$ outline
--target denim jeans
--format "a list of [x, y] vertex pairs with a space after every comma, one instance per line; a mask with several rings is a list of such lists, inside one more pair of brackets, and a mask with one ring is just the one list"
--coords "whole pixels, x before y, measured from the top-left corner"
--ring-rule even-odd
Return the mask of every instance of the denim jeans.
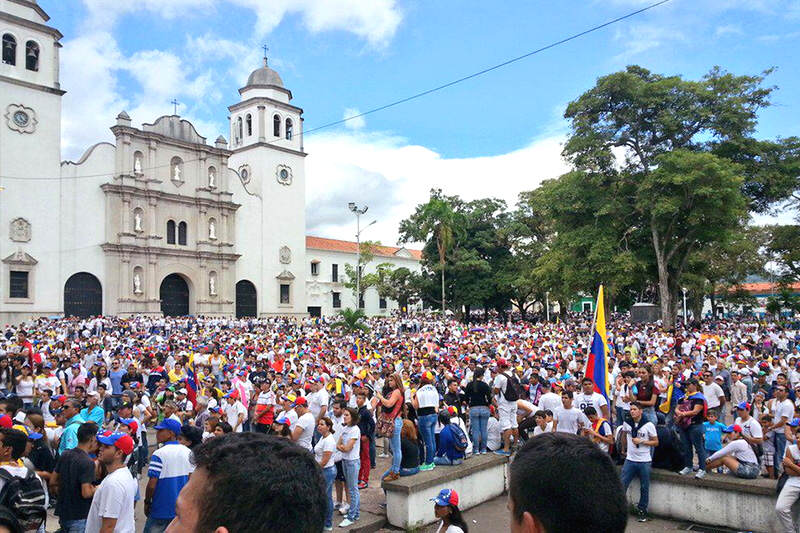
[[436, 465], [442, 465], [446, 466], [455, 465], [459, 465], [463, 463], [463, 459], [459, 458], [457, 459], [451, 460], [446, 456], [437, 456], [433, 458]]
[[705, 470], [706, 458], [706, 452], [704, 440], [704, 430], [702, 424], [693, 424], [685, 428], [678, 427], [681, 438], [682, 453], [684, 461], [684, 467], [693, 468], [693, 458], [692, 447], [696, 451], [698, 458], [698, 465], [701, 470]]
[[773, 441], [775, 450], [773, 462], [774, 469], [776, 476], [780, 471], [781, 465], [782, 465], [786, 447], [786, 437], [783, 431], [783, 427], [779, 431], [774, 433], [774, 439]]
[[401, 476], [410, 476], [419, 473], [419, 467], [415, 467], [413, 468], [401, 468], [399, 474]]
[[476, 406], [471, 408], [469, 414], [471, 439], [473, 446], [473, 453], [487, 452], [488, 430], [488, 421], [490, 413], [488, 406]]
[[392, 472], [399, 473], [402, 456], [401, 443], [402, 420], [399, 415], [394, 421], [394, 431], [390, 440], [390, 444], [392, 455]]
[[86, 525], [86, 518], [81, 520], [72, 520], [60, 521], [60, 525], [62, 533], [84, 533]]
[[326, 485], [327, 504], [325, 518], [325, 527], [331, 527], [333, 524], [333, 493], [332, 491], [336, 474], [336, 469], [334, 465], [323, 469], [323, 473]]
[[347, 490], [350, 498], [350, 507], [346, 517], [353, 522], [360, 516], [360, 496], [358, 486], [358, 476], [360, 465], [360, 459], [348, 460], [346, 459], [342, 461], [345, 474]]
[[436, 449], [435, 444], [435, 438], [434, 433], [437, 420], [437, 416], [434, 412], [433, 414], [425, 415], [418, 417], [418, 423], [422, 439], [425, 445], [425, 455], [423, 464], [432, 464]]
[[146, 521], [144, 526], [143, 533], [163, 533], [169, 525], [173, 519], [160, 519], [148, 517]]
[[623, 465], [621, 473], [621, 480], [623, 485], [624, 491], [627, 491], [629, 485], [634, 478], [639, 478], [640, 482], [640, 497], [638, 505], [638, 509], [646, 513], [648, 508], [649, 500], [649, 488], [651, 468], [651, 462], [635, 462], [626, 459]]

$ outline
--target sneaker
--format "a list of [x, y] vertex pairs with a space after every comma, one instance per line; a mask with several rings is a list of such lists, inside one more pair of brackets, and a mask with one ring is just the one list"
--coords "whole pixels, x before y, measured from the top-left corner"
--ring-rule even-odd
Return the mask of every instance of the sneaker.
[[684, 468], [678, 472], [680, 476], [681, 475], [686, 475], [692, 472], [692, 468], [686, 467]]
[[641, 523], [643, 523], [648, 521], [648, 517], [646, 512], [638, 509], [637, 514], [637, 521]]
[[435, 464], [431, 463], [429, 464], [424, 464], [419, 467], [419, 470], [422, 471], [428, 471], [433, 469], [434, 465]]
[[510, 456], [511, 454], [511, 452], [502, 450], [503, 449], [500, 449], [493, 452], [494, 454], [504, 456]]
[[345, 518], [339, 525], [338, 527], [343, 528], [349, 527], [350, 526], [354, 524], [355, 522]]
[[333, 526], [327, 526], [322, 530], [327, 531], [333, 531]]
[[378, 456], [378, 457], [383, 458], [389, 457], [389, 455], [385, 453], [380, 453]]
[[340, 506], [339, 511], [341, 515], [346, 515], [350, 508], [349, 504], [344, 503]]
[[697, 479], [701, 479], [705, 478], [706, 474], [706, 471], [704, 470], [698, 470], [694, 477]]
[[343, 502], [335, 502], [334, 505], [334, 509], [335, 511], [339, 511], [341, 509], [342, 503]]
[[368, 483], [362, 481], [358, 483], [358, 489], [362, 490], [368, 488]]

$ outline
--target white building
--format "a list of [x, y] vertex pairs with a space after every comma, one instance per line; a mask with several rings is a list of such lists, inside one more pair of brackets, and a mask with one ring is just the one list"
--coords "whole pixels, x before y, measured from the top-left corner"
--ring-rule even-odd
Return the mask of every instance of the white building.
[[[354, 294], [330, 276], [334, 263], [343, 277], [345, 263], [356, 264], [356, 244], [306, 236], [304, 150], [302, 141], [303, 111], [291, 103], [292, 95], [267, 61], [250, 75], [237, 103], [229, 106], [230, 142], [220, 135], [210, 146], [192, 124], [176, 115], [160, 117], [138, 129], [123, 110], [111, 128], [116, 143], [101, 142], [87, 149], [79, 161], [60, 161], [61, 97], [65, 92], [59, 84], [60, 32], [46, 24], [49, 17], [34, 0], [0, 0], [0, 34], [2, 38], [2, 63], [0, 67], [0, 187], [0, 262], [0, 322], [18, 321], [39, 316], [115, 314], [226, 315], [244, 316], [330, 314], [339, 307], [355, 307]], [[385, 247], [377, 255], [381, 261], [419, 270], [419, 251]], [[377, 293], [367, 292], [364, 304], [370, 314], [396, 310], [395, 302], [380, 302]]]

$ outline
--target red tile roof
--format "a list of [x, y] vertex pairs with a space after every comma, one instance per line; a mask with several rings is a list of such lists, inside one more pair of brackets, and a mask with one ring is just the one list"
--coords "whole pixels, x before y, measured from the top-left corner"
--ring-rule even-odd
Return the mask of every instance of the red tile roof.
[[[306, 248], [351, 253], [357, 253], [357, 242], [332, 239], [310, 236], [306, 236]], [[398, 257], [396, 253], [402, 249], [407, 250], [414, 259], [420, 260], [422, 256], [422, 251], [413, 249], [384, 246], [378, 246], [375, 251], [375, 255], [387, 257]]]
[[[757, 282], [755, 283], [744, 283], [739, 286], [749, 293], [756, 294], [764, 294], [773, 290], [777, 293], [781, 290], [777, 283], [763, 282]], [[794, 283], [788, 286], [789, 288], [795, 291], [800, 290], [800, 283]]]

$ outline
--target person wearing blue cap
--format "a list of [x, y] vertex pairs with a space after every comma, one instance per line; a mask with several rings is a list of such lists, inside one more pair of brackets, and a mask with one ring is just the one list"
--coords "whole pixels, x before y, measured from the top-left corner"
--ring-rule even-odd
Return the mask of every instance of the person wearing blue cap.
[[446, 488], [440, 491], [438, 495], [430, 500], [434, 502], [434, 510], [435, 516], [441, 520], [436, 533], [468, 533], [468, 527], [464, 519], [458, 506], [459, 501], [459, 497], [456, 491], [452, 489]]
[[[800, 448], [795, 440], [795, 443], [787, 446], [783, 462], [784, 471], [787, 476], [784, 485], [779, 494], [775, 505], [775, 509], [780, 527], [780, 531], [787, 532], [797, 532], [797, 525], [794, 520], [794, 515], [792, 509], [793, 505], [800, 497]], [[800, 431], [800, 419], [795, 418], [786, 423], [796, 437]]]
[[755, 453], [751, 447], [745, 440], [741, 438], [743, 431], [742, 427], [734, 424], [725, 427], [722, 431], [728, 435], [728, 442], [724, 447], [707, 458], [706, 463], [706, 470], [712, 470], [718, 468], [724, 465], [729, 469], [731, 473], [737, 477], [745, 479], [756, 479], [760, 473], [760, 467]]
[[177, 436], [181, 434], [181, 423], [173, 419], [167, 418], [154, 427], [157, 431], [157, 441], [164, 446], [155, 451], [151, 457], [148, 472], [149, 479], [145, 493], [144, 511], [147, 518], [144, 529], [144, 533], [162, 533], [175, 516], [175, 503], [182, 488], [188, 482], [189, 476], [194, 469], [190, 459], [191, 455], [189, 448], [177, 442]]
[[751, 416], [750, 412], [752, 407], [748, 402], [744, 401], [735, 405], [736, 411], [736, 417], [734, 421], [734, 425], [739, 425], [742, 429], [741, 437], [751, 446], [759, 461], [763, 453], [763, 431], [761, 425], [755, 417]]

